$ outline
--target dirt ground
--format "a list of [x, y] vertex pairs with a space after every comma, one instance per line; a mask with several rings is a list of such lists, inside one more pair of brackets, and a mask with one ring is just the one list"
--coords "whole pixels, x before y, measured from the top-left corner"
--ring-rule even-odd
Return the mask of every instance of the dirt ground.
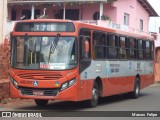
[[4, 99], [0, 101], [0, 107], [7, 108], [12, 106], [16, 106], [20, 104], [23, 104], [34, 103], [34, 100], [32, 99], [18, 99], [6, 98], [8, 99]]

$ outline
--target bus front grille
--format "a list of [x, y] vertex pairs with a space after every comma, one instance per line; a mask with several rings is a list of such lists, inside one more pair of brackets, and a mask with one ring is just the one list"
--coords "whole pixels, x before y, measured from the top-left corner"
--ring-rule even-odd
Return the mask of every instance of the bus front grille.
[[33, 73], [21, 73], [17, 75], [19, 78], [23, 79], [27, 79], [36, 80], [34, 79], [39, 80], [56, 80], [64, 77], [63, 76], [63, 75], [59, 73], [44, 72], [42, 73], [43, 72], [35, 73], [31, 72]]
[[39, 93], [37, 92], [41, 93], [40, 92], [44, 94], [36, 94], [36, 96], [56, 96], [60, 90], [61, 89], [49, 89], [35, 88], [31, 88], [19, 87], [19, 89], [21, 93], [21, 94], [26, 95], [35, 95], [34, 92], [35, 92]]

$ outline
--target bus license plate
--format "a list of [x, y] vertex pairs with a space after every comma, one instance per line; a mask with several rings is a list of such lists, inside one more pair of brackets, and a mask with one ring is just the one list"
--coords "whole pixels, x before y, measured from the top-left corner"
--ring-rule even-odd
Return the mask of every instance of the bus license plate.
[[33, 91], [33, 95], [42, 96], [44, 96], [44, 91]]

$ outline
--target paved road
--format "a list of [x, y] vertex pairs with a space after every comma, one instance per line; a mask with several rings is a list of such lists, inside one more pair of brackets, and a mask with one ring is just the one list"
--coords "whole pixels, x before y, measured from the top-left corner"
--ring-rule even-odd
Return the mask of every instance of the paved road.
[[[44, 108], [40, 108], [35, 105], [34, 102], [27, 103], [23, 104], [15, 105], [17, 106], [12, 105], [8, 108], [5, 108], [5, 109], [1, 107], [0, 110], [19, 110], [17, 111], [26, 110], [48, 110], [52, 110], [56, 111], [67, 110], [86, 111], [160, 111], [160, 84], [157, 84], [150, 86], [142, 90], [141, 91], [140, 97], [137, 99], [132, 99], [126, 98], [122, 95], [113, 96], [111, 97], [102, 98], [99, 104], [96, 108], [89, 108], [85, 107], [85, 103], [83, 102], [73, 103], [75, 102], [66, 102], [60, 101], [56, 102], [52, 101], [48, 104], [48, 106]], [[124, 118], [120, 118], [120, 119], [124, 120]], [[94, 118], [95, 120], [98, 118]], [[112, 120], [114, 120], [113, 117]], [[151, 118], [147, 119], [150, 120], [150, 119]], [[79, 117], [78, 119], [80, 119]], [[141, 119], [143, 120], [143, 118]]]

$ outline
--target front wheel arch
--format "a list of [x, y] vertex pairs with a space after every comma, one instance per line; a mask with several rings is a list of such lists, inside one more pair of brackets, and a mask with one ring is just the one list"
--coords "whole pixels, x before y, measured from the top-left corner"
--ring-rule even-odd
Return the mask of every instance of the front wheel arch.
[[98, 104], [99, 96], [99, 92], [98, 83], [95, 81], [93, 85], [92, 91], [90, 92], [92, 92], [92, 96], [90, 100], [87, 101], [87, 103], [88, 107], [92, 108], [97, 106]]

